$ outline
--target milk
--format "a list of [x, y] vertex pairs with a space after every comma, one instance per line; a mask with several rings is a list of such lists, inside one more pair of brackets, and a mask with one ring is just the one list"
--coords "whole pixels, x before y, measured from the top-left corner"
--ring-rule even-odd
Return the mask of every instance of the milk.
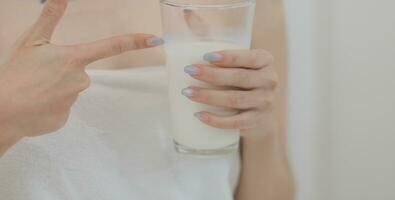
[[172, 127], [172, 135], [176, 143], [189, 149], [206, 151], [222, 149], [234, 145], [238, 146], [239, 136], [239, 130], [223, 129], [214, 128], [203, 123], [194, 117], [194, 113], [202, 111], [207, 111], [215, 113], [222, 116], [228, 116], [236, 114], [235, 110], [210, 106], [194, 102], [181, 94], [182, 89], [192, 86], [199, 86], [212, 88], [214, 87], [197, 80], [184, 72], [184, 67], [191, 64], [203, 63], [208, 64], [202, 58], [205, 53], [221, 50], [232, 49], [241, 49], [242, 47], [231, 43], [209, 42], [186, 43], [176, 44], [168, 42], [165, 46], [167, 57], [167, 66], [169, 82], [169, 92]]

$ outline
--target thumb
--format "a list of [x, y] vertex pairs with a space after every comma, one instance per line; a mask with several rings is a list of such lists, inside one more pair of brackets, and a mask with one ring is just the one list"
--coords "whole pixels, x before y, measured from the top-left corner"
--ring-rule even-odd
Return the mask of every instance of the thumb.
[[48, 0], [48, 1], [45, 5], [39, 18], [32, 28], [30, 34], [28, 34], [27, 38], [28, 42], [33, 42], [31, 43], [40, 42], [49, 42], [51, 39], [56, 27], [63, 16], [67, 6], [68, 2], [68, 0]]
[[189, 9], [185, 9], [187, 10], [184, 10], [184, 17], [190, 30], [191, 30], [193, 34], [202, 37], [204, 37], [209, 35], [209, 28], [207, 24], [202, 17], [198, 15], [195, 11]]

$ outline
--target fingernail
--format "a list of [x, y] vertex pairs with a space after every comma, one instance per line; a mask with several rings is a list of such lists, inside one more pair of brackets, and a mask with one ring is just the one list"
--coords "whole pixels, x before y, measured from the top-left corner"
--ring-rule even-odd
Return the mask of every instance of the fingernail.
[[211, 62], [214, 62], [221, 61], [223, 57], [221, 54], [217, 53], [208, 53], [203, 56], [204, 60]]
[[190, 75], [195, 75], [199, 73], [200, 71], [201, 70], [197, 67], [192, 65], [189, 65], [184, 68], [184, 72]]
[[148, 44], [146, 45], [153, 46], [158, 46], [164, 44], [164, 40], [162, 38], [155, 37], [147, 39], [146, 43]]
[[196, 95], [196, 93], [193, 89], [189, 88], [184, 88], [186, 89], [183, 89], [181, 93], [185, 96], [188, 97], [192, 97]]
[[196, 113], [193, 115], [198, 119], [202, 121], [207, 121], [208, 119], [208, 117], [202, 113], [200, 112]]

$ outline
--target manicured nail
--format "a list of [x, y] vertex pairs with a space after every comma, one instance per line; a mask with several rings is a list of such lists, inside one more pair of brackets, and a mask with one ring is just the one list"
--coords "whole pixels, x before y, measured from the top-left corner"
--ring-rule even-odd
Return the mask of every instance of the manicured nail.
[[196, 93], [193, 89], [189, 88], [184, 88], [186, 89], [183, 89], [181, 93], [185, 96], [188, 97], [192, 97], [196, 95]]
[[217, 62], [222, 60], [223, 58], [223, 56], [221, 54], [217, 53], [208, 53], [203, 56], [204, 60], [211, 62]]
[[164, 44], [164, 40], [162, 38], [154, 37], [152, 38], [147, 39], [146, 43], [147, 43], [148, 46], [158, 46]]
[[208, 119], [208, 117], [204, 114], [200, 112], [196, 113], [193, 115], [198, 119], [202, 121], [207, 121]]
[[198, 67], [191, 65], [189, 65], [184, 68], [184, 72], [190, 75], [195, 75], [199, 73], [200, 69]]

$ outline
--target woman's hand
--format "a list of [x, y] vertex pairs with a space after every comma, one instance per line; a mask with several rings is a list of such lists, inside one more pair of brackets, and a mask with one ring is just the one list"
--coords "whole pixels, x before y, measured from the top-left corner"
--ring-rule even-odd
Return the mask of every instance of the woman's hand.
[[234, 88], [221, 90], [215, 89], [211, 89], [192, 86], [183, 90], [182, 93], [193, 101], [205, 104], [241, 110], [238, 115], [223, 117], [204, 111], [194, 115], [203, 122], [209, 125], [217, 128], [246, 130], [255, 128], [264, 123], [264, 119], [267, 112], [271, 110], [274, 93], [274, 91], [278, 83], [278, 79], [273, 67], [273, 59], [272, 55], [264, 50], [258, 49], [256, 50], [231, 50], [209, 53], [204, 55], [204, 59], [217, 67], [199, 64], [196, 64], [185, 67], [185, 72], [194, 78], [216, 86], [227, 86], [223, 88]]
[[0, 156], [8, 141], [16, 141], [22, 137], [39, 135], [55, 131], [64, 125], [69, 115], [70, 108], [77, 98], [79, 93], [88, 88], [90, 81], [85, 71], [85, 66], [97, 60], [119, 54], [131, 50], [152, 47], [162, 44], [163, 40], [147, 34], [126, 35], [98, 41], [92, 43], [69, 46], [62, 46], [51, 44], [51, 37], [67, 6], [67, 0], [50, 0], [45, 6], [41, 15], [35, 25], [31, 28], [18, 40], [13, 48], [0, 58]]

